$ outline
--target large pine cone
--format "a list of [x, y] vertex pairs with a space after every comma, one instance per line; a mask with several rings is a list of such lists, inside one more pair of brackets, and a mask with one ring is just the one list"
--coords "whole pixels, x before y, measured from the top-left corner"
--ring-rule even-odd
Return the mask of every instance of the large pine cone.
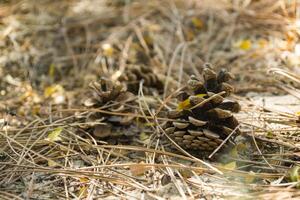
[[[188, 82], [188, 86], [181, 91], [178, 96], [180, 102], [177, 109], [169, 112], [168, 117], [175, 120], [167, 122], [164, 128], [165, 132], [180, 146], [187, 150], [201, 150], [201, 152], [211, 152], [218, 147], [239, 124], [237, 120], [233, 115], [232, 112], [238, 112], [240, 109], [240, 105], [236, 102], [231, 100], [225, 99], [233, 90], [233, 87], [227, 83], [232, 78], [231, 74], [224, 70], [222, 70], [217, 74], [209, 68], [205, 68], [203, 72], [203, 82], [192, 76]], [[239, 133], [239, 129], [235, 130]]]
[[[87, 120], [90, 121], [98, 121], [104, 124], [99, 124], [92, 127], [88, 127], [88, 129], [92, 129], [92, 133], [95, 137], [100, 138], [109, 138], [118, 137], [129, 134], [135, 132], [130, 129], [130, 125], [132, 124], [133, 116], [122, 116], [117, 113], [129, 113], [133, 112], [132, 107], [135, 102], [135, 95], [123, 89], [124, 88], [120, 85], [113, 84], [110, 80], [102, 79], [98, 82], [91, 83], [93, 97], [88, 99], [83, 103], [87, 107], [94, 108], [98, 108], [105, 112], [92, 112], [89, 116]], [[116, 115], [112, 114], [116, 112]]]
[[156, 90], [160, 94], [163, 90], [163, 83], [150, 67], [145, 66], [141, 65], [137, 66], [136, 65], [134, 66], [130, 66], [124, 73], [124, 74], [120, 76], [119, 81], [123, 82], [127, 87], [127, 90], [134, 93], [134, 94], [138, 94], [141, 79], [142, 80], [144, 80], [143, 87], [144, 85], [143, 90], [145, 94], [151, 94], [151, 91]]

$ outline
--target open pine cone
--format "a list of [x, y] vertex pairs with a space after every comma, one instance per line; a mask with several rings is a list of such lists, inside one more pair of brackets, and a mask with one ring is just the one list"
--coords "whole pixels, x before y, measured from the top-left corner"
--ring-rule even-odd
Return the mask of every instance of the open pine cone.
[[[168, 113], [168, 117], [175, 120], [167, 122], [164, 128], [165, 132], [179, 145], [186, 150], [199, 150], [202, 152], [211, 152], [218, 147], [239, 124], [238, 120], [233, 116], [232, 112], [237, 112], [241, 109], [239, 103], [225, 98], [233, 91], [233, 87], [227, 83], [232, 78], [231, 74], [224, 70], [222, 70], [217, 74], [209, 68], [205, 68], [203, 72], [203, 82], [192, 76], [188, 82], [188, 86], [183, 89], [179, 93], [178, 97], [180, 101], [176, 110], [173, 110]], [[238, 129], [234, 130], [239, 133]]]
[[[130, 128], [133, 118], [132, 116], [121, 116], [117, 114], [119, 113], [132, 112], [132, 108], [130, 105], [134, 104], [135, 100], [135, 95], [123, 89], [122, 85], [115, 85], [110, 81], [102, 78], [99, 82], [95, 82], [91, 84], [93, 91], [93, 96], [84, 102], [85, 107], [98, 108], [105, 112], [92, 112], [87, 120], [90, 121], [97, 121], [102, 123], [94, 126], [87, 128], [92, 129], [92, 133], [95, 137], [100, 138], [109, 138], [118, 137], [124, 135], [130, 134], [134, 132]], [[112, 114], [116, 112], [116, 115]]]
[[134, 93], [134, 94], [138, 94], [141, 79], [142, 80], [144, 80], [143, 87], [144, 85], [143, 90], [145, 94], [150, 94], [151, 90], [155, 90], [161, 93], [163, 89], [163, 83], [150, 67], [145, 66], [141, 65], [137, 66], [136, 65], [134, 66], [130, 66], [124, 74], [120, 76], [119, 81], [123, 82], [127, 87], [127, 90]]

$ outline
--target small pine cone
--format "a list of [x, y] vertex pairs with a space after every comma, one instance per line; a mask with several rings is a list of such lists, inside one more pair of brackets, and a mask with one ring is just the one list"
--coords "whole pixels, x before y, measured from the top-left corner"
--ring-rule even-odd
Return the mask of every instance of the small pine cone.
[[[168, 113], [168, 117], [175, 120], [167, 122], [163, 128], [166, 133], [179, 145], [186, 150], [199, 150], [202, 152], [211, 152], [218, 147], [239, 124], [238, 120], [233, 116], [232, 112], [238, 112], [240, 109], [238, 102], [227, 99], [224, 98], [232, 92], [232, 86], [227, 83], [232, 77], [229, 73], [224, 70], [221, 71], [217, 74], [210, 69], [206, 68], [203, 73], [204, 82], [200, 81], [193, 76], [191, 78], [188, 82], [188, 86], [183, 89], [179, 93], [177, 97], [180, 101], [176, 110], [173, 110]], [[224, 95], [216, 94], [225, 91]], [[240, 132], [237, 128], [236, 133]]]
[[138, 94], [141, 79], [142, 80], [144, 80], [143, 87], [144, 85], [143, 90], [145, 94], [150, 94], [153, 89], [159, 92], [160, 94], [163, 90], [163, 83], [150, 67], [147, 67], [142, 65], [140, 66], [133, 66], [129, 67], [127, 71], [118, 79], [122, 82], [127, 86], [127, 90], [134, 93], [134, 94]]
[[99, 124], [92, 127], [87, 128], [92, 130], [93, 135], [98, 138], [109, 138], [122, 136], [128, 134], [129, 132], [133, 133], [135, 131], [126, 131], [132, 123], [133, 117], [129, 116], [112, 115], [110, 112], [121, 113], [128, 112], [132, 112], [132, 108], [127, 104], [134, 104], [135, 100], [135, 95], [123, 89], [122, 85], [115, 85], [110, 81], [102, 78], [99, 82], [95, 82], [90, 85], [93, 90], [93, 96], [85, 101], [84, 104], [87, 107], [94, 108], [98, 108], [104, 111], [107, 111], [107, 113], [93, 112], [90, 115], [88, 121], [99, 121], [104, 124]]

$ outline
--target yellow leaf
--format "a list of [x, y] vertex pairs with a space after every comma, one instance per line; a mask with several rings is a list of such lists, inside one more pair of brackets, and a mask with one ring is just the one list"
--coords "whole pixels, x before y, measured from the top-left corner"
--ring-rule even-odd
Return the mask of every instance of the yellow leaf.
[[204, 97], [208, 95], [206, 94], [198, 94], [195, 96], [200, 97]]
[[243, 50], [249, 50], [250, 49], [252, 44], [250, 40], [248, 39], [246, 40], [242, 40], [239, 45], [239, 48]]
[[30, 100], [35, 102], [33, 103], [39, 103], [40, 101], [40, 100], [37, 93], [30, 87], [32, 86], [28, 86], [28, 88], [26, 84], [25, 86], [25, 91], [20, 97], [19, 96], [20, 100], [25, 101], [23, 100], [32, 99]]
[[140, 43], [134, 42], [131, 44], [132, 49], [131, 47], [131, 50], [140, 51], [142, 51], [143, 50], [141, 46], [138, 44]]
[[25, 116], [26, 114], [25, 109], [21, 107], [20, 107], [17, 112], [17, 114], [21, 116]]
[[272, 133], [274, 132], [268, 131], [266, 135], [267, 138], [274, 138], [275, 135]]
[[255, 173], [251, 171], [245, 175], [244, 178], [244, 182], [248, 184], [253, 183], [254, 182], [256, 177], [255, 178]]
[[149, 24], [147, 27], [148, 31], [153, 32], [157, 32], [161, 31], [162, 27], [158, 24]]
[[180, 111], [185, 109], [189, 109], [191, 106], [190, 101], [191, 100], [187, 99], [183, 101], [178, 104], [177, 109], [178, 110]]
[[300, 111], [299, 111], [294, 114], [299, 117], [300, 117]]
[[34, 115], [38, 115], [39, 114], [41, 109], [40, 105], [34, 105], [32, 108], [32, 114]]
[[148, 136], [145, 132], [142, 132], [139, 136], [140, 140], [143, 141], [147, 140], [149, 138], [149, 134]]
[[114, 49], [111, 44], [107, 43], [106, 43], [102, 45], [103, 54], [108, 57], [109, 57], [113, 56], [114, 52]]
[[50, 167], [54, 167], [58, 166], [58, 163], [57, 163], [52, 160], [48, 160], [48, 166]]
[[238, 153], [237, 146], [234, 146], [230, 151], [229, 153], [231, 157], [236, 158], [240, 157], [239, 156]]
[[295, 166], [291, 169], [289, 174], [290, 178], [291, 181], [294, 182], [298, 182], [300, 179], [299, 175], [299, 171], [300, 167], [296, 165], [297, 166]]
[[64, 90], [62, 86], [60, 85], [51, 85], [53, 86], [46, 87], [44, 91], [44, 97], [47, 98], [51, 97], [52, 96], [56, 93], [62, 93]]
[[235, 161], [228, 163], [223, 165], [222, 167], [225, 169], [229, 170], [233, 170], [236, 169], [237, 166]]
[[193, 175], [192, 171], [188, 169], [183, 169], [185, 168], [181, 169], [178, 170], [182, 177], [187, 179], [188, 178], [192, 177]]
[[143, 39], [144, 39], [147, 45], [149, 46], [153, 45], [153, 41], [152, 37], [148, 35], [144, 35]]
[[241, 142], [236, 145], [237, 149], [238, 152], [242, 153], [246, 151], [247, 149], [247, 145], [244, 143]]
[[85, 186], [80, 187], [80, 190], [78, 191], [78, 195], [79, 197], [83, 197], [87, 196], [87, 187]]
[[82, 177], [79, 179], [80, 183], [88, 183], [89, 181], [89, 179], [84, 177]]
[[[179, 111], [189, 109], [191, 106], [190, 101], [191, 100], [187, 99], [183, 101], [178, 104], [177, 109]], [[203, 97], [207, 96], [207, 94], [206, 94], [198, 94], [194, 96]]]
[[59, 127], [55, 129], [49, 133], [47, 138], [46, 139], [46, 140], [51, 142], [60, 141], [62, 140], [60, 136], [61, 132], [62, 132], [63, 128]]
[[195, 39], [195, 32], [194, 34], [193, 30], [188, 30], [184, 33], [186, 34], [186, 39], [187, 41], [191, 41]]
[[54, 78], [55, 72], [55, 65], [53, 63], [49, 66], [48, 75], [52, 78]]
[[194, 27], [198, 29], [204, 28], [203, 27], [204, 24], [202, 20], [196, 17], [193, 17], [191, 20]]
[[155, 126], [155, 123], [147, 122], [149, 123], [144, 123], [144, 126]]
[[264, 48], [268, 45], [268, 41], [264, 39], [260, 39], [259, 38], [258, 43], [259, 48]]

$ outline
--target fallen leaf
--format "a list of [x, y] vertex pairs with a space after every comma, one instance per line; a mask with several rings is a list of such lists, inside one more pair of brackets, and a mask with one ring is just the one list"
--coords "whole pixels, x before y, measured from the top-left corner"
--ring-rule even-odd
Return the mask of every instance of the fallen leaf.
[[158, 32], [162, 30], [162, 27], [158, 24], [149, 24], [147, 27], [148, 31], [153, 32]]
[[34, 105], [31, 110], [33, 115], [39, 115], [41, 110], [41, 106], [39, 105]]
[[207, 94], [196, 94], [197, 97], [203, 97], [207, 96]]
[[54, 167], [58, 166], [58, 162], [57, 164], [56, 162], [52, 160], [48, 160], [48, 166], [50, 167]]
[[244, 178], [244, 182], [248, 184], [253, 183], [254, 182], [256, 177], [254, 172], [251, 171], [245, 175]]
[[244, 40], [240, 41], [239, 46], [238, 47], [243, 50], [249, 50], [251, 48], [252, 44], [250, 40], [248, 39], [246, 40]]
[[187, 42], [188, 41], [190, 41], [194, 40], [196, 36], [193, 30], [192, 29], [187, 29], [185, 32]]
[[148, 46], [152, 46], [153, 44], [153, 38], [149, 35], [144, 35], [144, 37], [143, 38]]
[[80, 183], [88, 183], [89, 181], [89, 179], [85, 177], [82, 177], [78, 180], [80, 180]]
[[228, 163], [220, 166], [223, 166], [221, 167], [228, 170], [232, 170], [236, 169], [237, 165], [235, 161], [233, 161]]
[[151, 167], [143, 165], [144, 162], [139, 163], [142, 164], [142, 165], [132, 165], [129, 167], [130, 169], [131, 174], [134, 176], [140, 176], [142, 175], [151, 168]]
[[46, 139], [46, 140], [51, 142], [60, 141], [62, 140], [60, 136], [61, 133], [63, 129], [62, 127], [59, 127], [55, 129], [49, 133], [47, 138]]
[[49, 67], [48, 73], [49, 77], [51, 77], [53, 79], [55, 75], [55, 65], [52, 63]]
[[106, 43], [102, 45], [103, 55], [107, 56], [108, 57], [112, 57], [114, 53], [115, 50], [114, 49], [111, 44], [107, 43]]
[[202, 29], [204, 24], [202, 20], [199, 18], [195, 17], [194, 16], [191, 20], [194, 27], [198, 29]]
[[58, 84], [57, 85], [53, 85], [45, 88], [44, 91], [44, 97], [47, 98], [55, 96], [55, 94], [59, 94], [58, 93], [62, 94], [64, 90], [62, 86]]
[[81, 186], [79, 192], [78, 190], [78, 195], [80, 198], [78, 199], [81, 199], [81, 197], [86, 197], [87, 195], [87, 187], [85, 186]]
[[270, 131], [268, 131], [266, 135], [267, 138], [274, 138], [274, 134]]
[[247, 145], [244, 143], [241, 142], [236, 145], [238, 153], [239, 152], [240, 153], [244, 153], [247, 149]]
[[299, 175], [299, 171], [300, 167], [296, 165], [290, 170], [289, 175], [289, 177], [292, 182], [298, 182], [300, 178]]
[[145, 128], [146, 127], [153, 126], [157, 125], [153, 122], [146, 122], [148, 123], [144, 123]]
[[268, 41], [264, 39], [259, 39], [258, 42], [259, 49], [260, 47], [261, 49], [266, 47], [268, 45]]
[[189, 169], [182, 168], [184, 169], [180, 169], [178, 170], [182, 177], [187, 179], [188, 178], [192, 177], [193, 175], [192, 171]]
[[238, 158], [239, 156], [237, 146], [235, 146], [230, 150], [229, 155], [234, 158]]
[[145, 132], [141, 132], [143, 133], [140, 133], [139, 137], [141, 141], [144, 141], [148, 139], [149, 138], [149, 134], [148, 136]]
[[187, 99], [183, 101], [178, 104], [177, 109], [178, 110], [180, 111], [185, 109], [189, 109], [191, 106], [190, 101], [191, 100]]

